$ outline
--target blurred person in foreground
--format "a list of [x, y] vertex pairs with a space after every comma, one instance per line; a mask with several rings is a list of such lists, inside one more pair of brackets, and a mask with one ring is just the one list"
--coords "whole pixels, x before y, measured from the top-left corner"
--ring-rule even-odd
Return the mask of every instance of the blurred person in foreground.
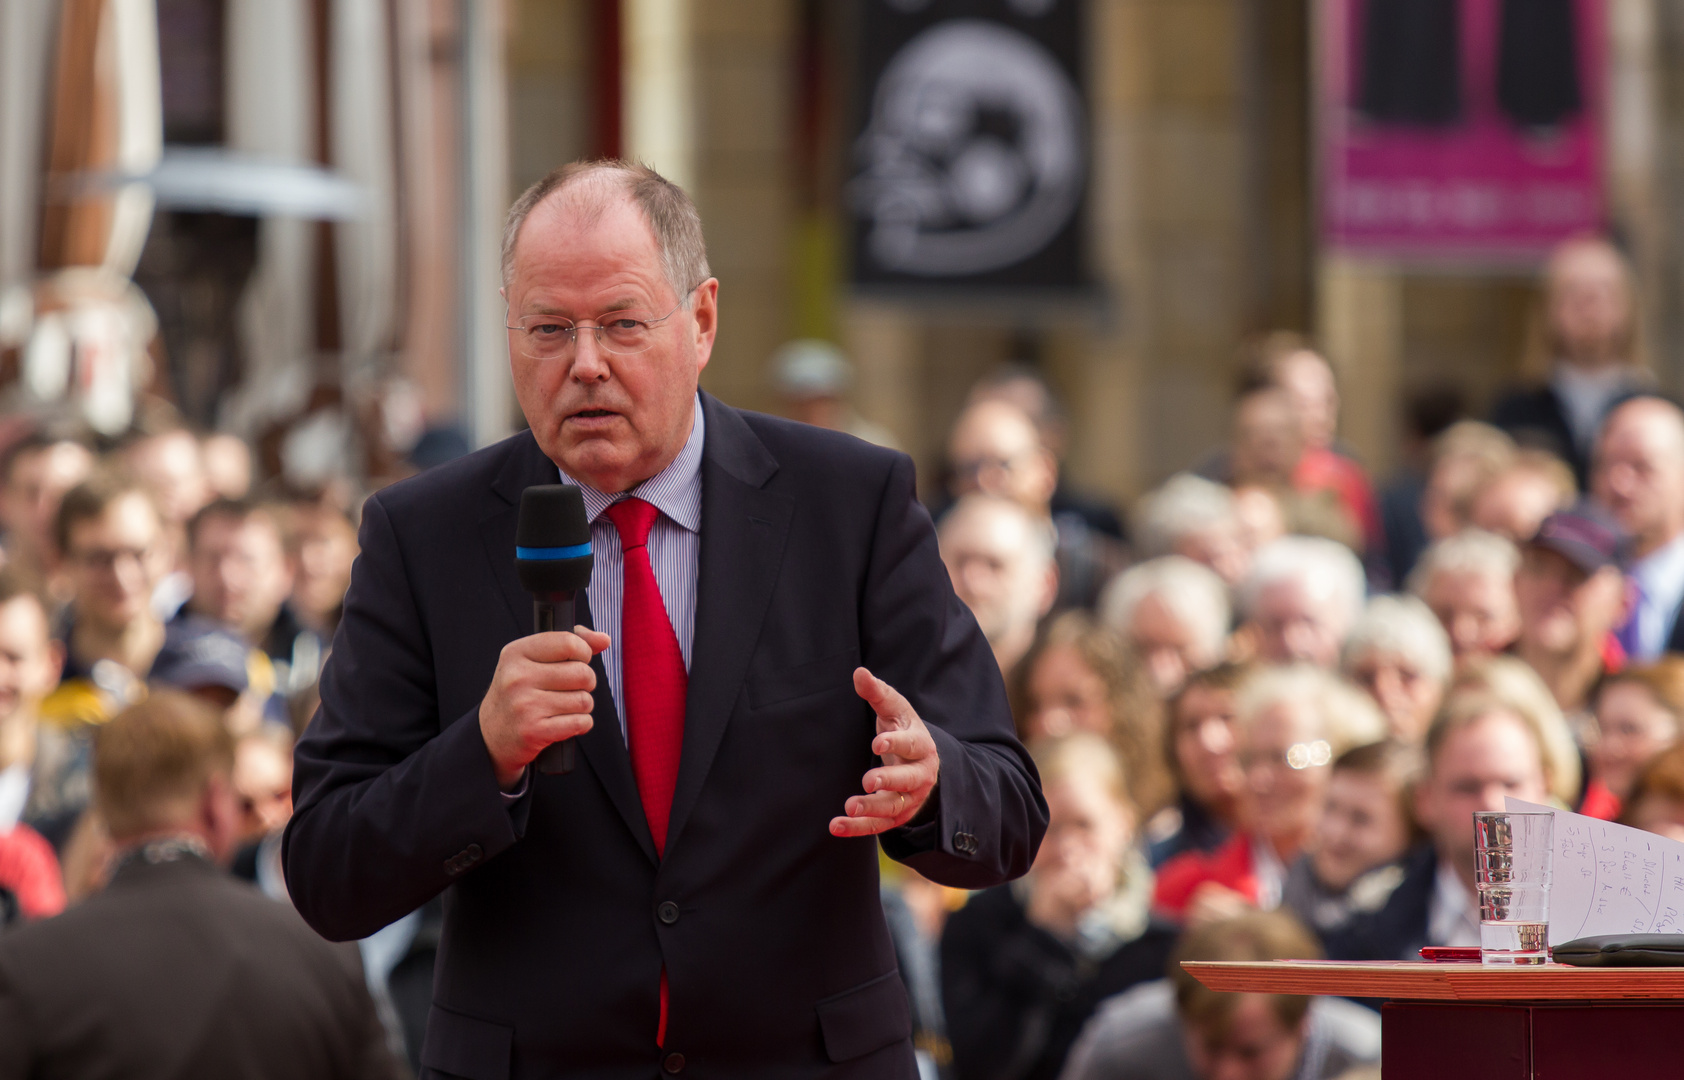
[[1080, 733], [1033, 744], [1032, 752], [1041, 775], [1050, 815], [1048, 831], [1030, 874], [1014, 883], [978, 893], [948, 919], [942, 942], [942, 979], [956, 1080], [1054, 1080], [1058, 1076], [1070, 1046], [1101, 1000], [1161, 974], [1174, 940], [1173, 930], [1152, 921], [1149, 911], [1152, 875], [1134, 842], [1139, 818], [1129, 797], [1124, 766], [1100, 738]]
[[1335, 1080], [1359, 1065], [1379, 1062], [1381, 1043], [1380, 1020], [1372, 1011], [1340, 998], [1215, 992], [1208, 989], [1181, 966], [1184, 961], [1250, 962], [1285, 959], [1319, 959], [1323, 954], [1313, 936], [1286, 913], [1250, 912], [1188, 930], [1177, 944], [1167, 969], [1168, 978], [1141, 985], [1102, 1004], [1071, 1051], [1061, 1080]]
[[982, 629], [1003, 675], [1008, 679], [1033, 643], [1038, 623], [1052, 608], [1057, 592], [1058, 575], [1051, 529], [1014, 500], [984, 494], [962, 497], [942, 519], [938, 528], [939, 549], [956, 594], [970, 609]]
[[193, 592], [182, 611], [211, 620], [236, 632], [261, 653], [254, 660], [271, 668], [264, 677], [283, 698], [291, 699], [315, 683], [325, 646], [319, 634], [305, 626], [293, 609], [289, 599], [295, 587], [294, 563], [287, 555], [288, 542], [279, 508], [245, 501], [218, 500], [205, 506], [189, 522], [187, 536]]
[[89, 476], [97, 463], [92, 451], [83, 440], [49, 432], [38, 432], [24, 437], [7, 449], [0, 461], [0, 528], [4, 529], [4, 558], [22, 572], [48, 586], [54, 560], [53, 523], [64, 494]]
[[1570, 464], [1581, 486], [1586, 483], [1597, 433], [1607, 412], [1621, 397], [1643, 389], [1652, 382], [1645, 365], [1636, 295], [1630, 267], [1623, 255], [1605, 238], [1590, 236], [1565, 241], [1553, 254], [1544, 271], [1543, 301], [1529, 347], [1528, 366], [1543, 385], [1514, 390], [1496, 401], [1490, 420], [1521, 442], [1549, 450]]
[[1126, 775], [1130, 802], [1143, 823], [1172, 801], [1175, 785], [1163, 761], [1163, 706], [1138, 661], [1118, 635], [1084, 612], [1073, 611], [1054, 616], [1043, 627], [1034, 645], [1018, 666], [1008, 688], [1020, 737], [1026, 743], [1084, 732], [1103, 738], [1116, 753]]
[[1240, 631], [1260, 661], [1274, 664], [1307, 663], [1330, 670], [1337, 668], [1343, 644], [1361, 612], [1366, 588], [1362, 565], [1347, 547], [1329, 539], [1294, 535], [1281, 538], [1258, 552], [1250, 572], [1238, 593], [1238, 605], [1245, 624]]
[[1475, 887], [1472, 815], [1475, 811], [1504, 809], [1508, 795], [1540, 804], [1549, 798], [1550, 782], [1540, 729], [1530, 717], [1493, 692], [1477, 689], [1453, 693], [1427, 733], [1423, 775], [1414, 791], [1414, 816], [1432, 840], [1409, 858], [1404, 877], [1379, 911], [1359, 915], [1326, 937], [1327, 953], [1333, 959], [1370, 960], [1417, 960], [1423, 945], [1468, 947], [1480, 944], [1478, 901]]
[[1468, 518], [1472, 526], [1504, 537], [1515, 543], [1522, 543], [1530, 539], [1549, 515], [1572, 507], [1580, 493], [1571, 471], [1564, 461], [1545, 451], [1528, 447], [1519, 451], [1511, 463], [1484, 483], [1475, 493], [1470, 504]]
[[35, 774], [50, 760], [41, 754], [40, 704], [58, 681], [63, 652], [50, 637], [46, 610], [40, 596], [27, 585], [19, 568], [0, 568], [0, 893], [7, 894], [10, 903], [0, 903], [0, 929], [7, 923], [9, 914], [31, 919], [56, 915], [66, 904], [59, 863], [50, 843], [29, 825], [32, 795], [36, 794]]
[[52, 1076], [150, 1078], [193, 1076], [363, 1080], [401, 1075], [389, 1053], [354, 951], [323, 943], [295, 914], [220, 870], [239, 827], [232, 785], [233, 743], [213, 709], [186, 696], [160, 691], [112, 720], [97, 735], [97, 801], [120, 855], [106, 890], [57, 918], [0, 936], [0, 1079]]
[[1499, 536], [1470, 528], [1434, 543], [1422, 554], [1407, 583], [1408, 591], [1424, 602], [1438, 618], [1449, 639], [1453, 657], [1458, 665], [1476, 658], [1500, 654], [1512, 646], [1521, 629], [1514, 582], [1521, 556], [1514, 544]]
[[1621, 404], [1610, 412], [1599, 439], [1593, 465], [1592, 494], [1626, 532], [1625, 565], [1632, 583], [1634, 604], [1618, 636], [1626, 655], [1636, 662], [1651, 662], [1667, 651], [1684, 651], [1684, 620], [1679, 617], [1684, 604], [1684, 411], [1670, 401], [1644, 396]]
[[1684, 843], [1684, 743], [1674, 743], [1647, 761], [1637, 776], [1618, 819], [1620, 823]]
[[1313, 847], [1330, 780], [1332, 762], [1351, 748], [1383, 739], [1386, 727], [1378, 710], [1366, 696], [1327, 671], [1306, 665], [1259, 670], [1240, 688], [1236, 703], [1238, 761], [1246, 779], [1240, 797], [1238, 830], [1219, 848], [1211, 853], [1188, 852], [1160, 866], [1153, 906], [1163, 914], [1192, 923], [1233, 915], [1249, 904], [1269, 911], [1280, 905], [1288, 871], [1300, 855]]
[[1079, 514], [1053, 515], [1051, 500], [1058, 486], [1058, 459], [1047, 449], [1030, 417], [1015, 405], [1000, 399], [984, 399], [966, 407], [955, 423], [948, 445], [949, 466], [952, 470], [951, 493], [957, 498], [978, 493], [1015, 500], [1036, 518], [1048, 524], [1056, 540], [1055, 555], [1058, 571], [1057, 608], [1090, 607], [1106, 580], [1125, 563], [1123, 549], [1113, 538], [1090, 528]]
[[1148, 858], [1154, 869], [1186, 851], [1211, 852], [1222, 846], [1236, 825], [1245, 775], [1237, 760], [1236, 693], [1251, 672], [1245, 665], [1225, 663], [1191, 676], [1167, 704], [1165, 755], [1177, 786], [1177, 804], [1150, 821]]
[[1290, 868], [1283, 891], [1282, 905], [1323, 938], [1339, 930], [1359, 915], [1380, 910], [1405, 877], [1404, 859], [1420, 836], [1411, 805], [1420, 752], [1415, 747], [1389, 740], [1353, 747], [1334, 761], [1324, 804], [1310, 849]]
[[1347, 640], [1342, 659], [1342, 673], [1369, 692], [1384, 713], [1391, 738], [1406, 744], [1419, 745], [1442, 701], [1452, 675], [1452, 655], [1449, 639], [1440, 622], [1420, 599], [1405, 595], [1385, 595], [1371, 598]]
[[1175, 693], [1191, 674], [1213, 667], [1226, 656], [1231, 613], [1228, 591], [1221, 579], [1207, 567], [1182, 556], [1168, 554], [1136, 565], [1115, 577], [1100, 595], [1098, 606], [1101, 621], [1117, 633], [1142, 662], [1159, 696], [1167, 697]]
[[1178, 474], [1139, 500], [1133, 518], [1138, 554], [1147, 560], [1172, 555], [1185, 557], [1211, 568], [1229, 588], [1237, 586], [1248, 572], [1252, 553], [1245, 541], [1234, 492], [1225, 486], [1189, 473]]
[[1058, 481], [1049, 503], [1055, 521], [1067, 515], [1078, 516], [1087, 527], [1120, 542], [1128, 540], [1116, 509], [1109, 499], [1071, 486], [1063, 464], [1069, 452], [1070, 424], [1066, 409], [1045, 379], [1033, 369], [1019, 363], [1008, 363], [980, 379], [971, 388], [966, 404], [989, 400], [1007, 401], [1023, 411], [1035, 425], [1043, 445], [1053, 456], [1059, 467]]
[[1626, 581], [1618, 565], [1620, 540], [1616, 526], [1590, 507], [1553, 513], [1521, 548], [1521, 560], [1513, 580], [1521, 626], [1512, 652], [1537, 672], [1561, 708], [1569, 716], [1586, 712], [1596, 683], [1608, 672], [1619, 669], [1625, 658], [1613, 632], [1624, 622], [1628, 605]]
[[1606, 820], [1619, 819], [1649, 761], [1676, 742], [1684, 731], [1684, 657], [1669, 654], [1651, 665], [1629, 667], [1605, 678], [1595, 692], [1595, 738], [1588, 749], [1589, 775], [1579, 813]]
[[829, 342], [817, 339], [796, 339], [782, 345], [772, 356], [773, 380], [787, 417], [801, 422], [849, 434], [877, 445], [895, 448], [895, 442], [887, 430], [861, 416], [847, 398], [854, 381], [854, 366], [840, 348]]

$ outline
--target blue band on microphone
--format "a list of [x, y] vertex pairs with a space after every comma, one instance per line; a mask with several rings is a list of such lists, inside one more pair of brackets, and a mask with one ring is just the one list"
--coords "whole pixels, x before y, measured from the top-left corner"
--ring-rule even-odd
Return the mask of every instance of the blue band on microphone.
[[588, 542], [584, 544], [564, 547], [545, 547], [537, 548], [516, 546], [516, 559], [531, 561], [555, 561], [573, 559], [591, 555], [592, 549]]

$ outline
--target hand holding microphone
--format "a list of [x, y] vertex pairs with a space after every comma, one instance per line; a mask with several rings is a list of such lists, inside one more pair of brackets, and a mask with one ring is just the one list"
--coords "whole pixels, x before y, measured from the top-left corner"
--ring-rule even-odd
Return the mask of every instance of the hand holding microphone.
[[537, 485], [523, 492], [516, 538], [516, 566], [522, 585], [534, 593], [534, 635], [506, 644], [479, 713], [480, 727], [501, 788], [513, 789], [527, 765], [535, 761], [543, 773], [565, 773], [573, 769], [574, 738], [591, 730], [596, 679], [590, 659], [609, 645], [608, 636], [574, 624], [574, 595], [589, 584], [593, 562], [588, 524], [580, 491], [571, 485]]

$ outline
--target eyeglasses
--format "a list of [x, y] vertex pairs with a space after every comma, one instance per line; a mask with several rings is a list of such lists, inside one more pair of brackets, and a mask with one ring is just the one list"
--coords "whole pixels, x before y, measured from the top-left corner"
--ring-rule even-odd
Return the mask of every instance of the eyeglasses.
[[1327, 741], [1318, 739], [1308, 743], [1296, 743], [1286, 749], [1283, 754], [1240, 753], [1239, 760], [1241, 767], [1248, 770], [1259, 765], [1279, 766], [1284, 765], [1295, 771], [1328, 765], [1333, 757], [1331, 746]]
[[[525, 315], [505, 327], [521, 333], [521, 352], [527, 357], [538, 360], [562, 359], [576, 350], [577, 337], [580, 331], [594, 331], [598, 347], [617, 355], [630, 355], [646, 351], [653, 343], [655, 329], [671, 317], [686, 302], [682, 299], [673, 309], [658, 318], [638, 311], [619, 311], [607, 313], [598, 318], [595, 325], [574, 323], [569, 320], [546, 314]], [[687, 300], [693, 289], [684, 294]]]

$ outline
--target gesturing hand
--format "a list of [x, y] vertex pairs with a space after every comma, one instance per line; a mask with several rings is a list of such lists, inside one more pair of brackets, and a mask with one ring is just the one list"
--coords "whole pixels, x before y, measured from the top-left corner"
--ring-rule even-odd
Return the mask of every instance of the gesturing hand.
[[900, 693], [862, 666], [854, 671], [855, 692], [872, 707], [878, 717], [872, 748], [884, 764], [867, 772], [862, 779], [865, 795], [848, 798], [844, 815], [831, 819], [830, 830], [834, 836], [851, 837], [874, 835], [905, 824], [922, 811], [939, 779], [939, 758], [937, 748], [923, 721]]
[[503, 648], [490, 686], [479, 709], [479, 723], [500, 787], [507, 791], [515, 785], [526, 766], [550, 744], [588, 732], [592, 726], [593, 696], [596, 679], [589, 660], [609, 646], [609, 636], [577, 625], [572, 632], [556, 631], [537, 634], [510, 642]]

